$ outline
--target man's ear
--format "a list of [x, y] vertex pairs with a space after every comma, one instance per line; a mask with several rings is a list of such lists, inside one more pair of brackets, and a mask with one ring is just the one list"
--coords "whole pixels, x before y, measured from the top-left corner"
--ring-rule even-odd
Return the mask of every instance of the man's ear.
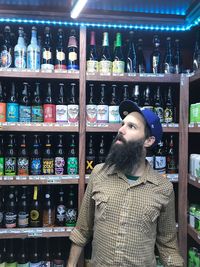
[[155, 141], [155, 137], [153, 136], [148, 137], [145, 141], [144, 144], [145, 147], [151, 147]]

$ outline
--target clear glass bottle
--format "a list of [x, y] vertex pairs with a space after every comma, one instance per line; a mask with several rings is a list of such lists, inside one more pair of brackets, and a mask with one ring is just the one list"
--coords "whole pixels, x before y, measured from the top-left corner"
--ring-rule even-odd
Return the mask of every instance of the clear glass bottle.
[[26, 67], [26, 55], [27, 51], [24, 38], [24, 32], [22, 27], [19, 27], [18, 34], [19, 34], [18, 41], [15, 47], [14, 48], [14, 67], [20, 69], [25, 69]]
[[27, 48], [27, 69], [34, 70], [36, 71], [40, 69], [40, 65], [41, 51], [39, 44], [38, 46], [37, 37], [37, 28], [33, 26], [32, 29], [31, 41]]

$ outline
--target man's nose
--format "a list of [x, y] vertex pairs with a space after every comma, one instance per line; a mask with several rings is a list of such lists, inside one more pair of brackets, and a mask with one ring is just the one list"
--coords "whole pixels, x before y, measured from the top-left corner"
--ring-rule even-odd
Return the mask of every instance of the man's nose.
[[125, 126], [123, 124], [123, 127], [122, 125], [118, 131], [118, 133], [122, 134], [123, 136], [125, 133]]

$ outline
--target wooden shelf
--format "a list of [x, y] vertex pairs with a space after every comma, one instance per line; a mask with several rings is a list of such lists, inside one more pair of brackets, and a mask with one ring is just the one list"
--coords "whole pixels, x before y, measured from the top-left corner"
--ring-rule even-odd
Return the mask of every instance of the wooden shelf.
[[73, 228], [71, 227], [48, 227], [42, 228], [44, 227], [41, 227], [37, 228], [14, 228], [10, 229], [4, 228], [0, 228], [0, 239], [17, 238], [24, 238], [43, 237], [68, 237], [70, 234]]
[[96, 74], [94, 75], [87, 74], [86, 77], [86, 81], [90, 81], [115, 82], [122, 82], [147, 83], [180, 83], [180, 74], [159, 74], [147, 73], [141, 74], [137, 73], [137, 74], [133, 76], [128, 76], [125, 72], [124, 76], [118, 76], [108, 75], [110, 76]]
[[196, 177], [194, 177], [190, 175], [189, 175], [188, 179], [188, 183], [194, 186], [195, 187], [200, 189], [200, 179], [198, 183], [198, 180], [195, 180]]
[[200, 233], [198, 232], [192, 227], [188, 224], [188, 233], [200, 246]]
[[189, 125], [188, 129], [189, 133], [200, 133], [200, 124], [189, 124]]
[[189, 80], [190, 82], [194, 82], [200, 80], [200, 70], [195, 71], [190, 77]]

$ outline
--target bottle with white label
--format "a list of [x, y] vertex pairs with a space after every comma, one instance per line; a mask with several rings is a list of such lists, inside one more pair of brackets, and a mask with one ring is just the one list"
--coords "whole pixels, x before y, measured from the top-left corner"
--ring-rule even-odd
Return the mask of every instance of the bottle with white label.
[[37, 28], [33, 26], [32, 29], [31, 41], [29, 45], [28, 44], [27, 53], [27, 69], [34, 70], [39, 70], [40, 68], [40, 55], [41, 51], [37, 41]]
[[45, 38], [44, 45], [42, 49], [42, 59], [41, 70], [46, 71], [52, 71], [54, 68], [53, 61], [53, 57], [51, 39], [51, 34], [50, 29], [49, 27], [45, 27], [45, 31], [44, 32]]
[[119, 123], [120, 119], [119, 112], [119, 101], [117, 97], [117, 87], [114, 83], [112, 86], [112, 91], [111, 100], [109, 106], [109, 123]]
[[101, 84], [100, 87], [101, 87], [100, 92], [100, 97], [99, 101], [97, 105], [97, 123], [108, 123], [108, 106], [105, 95], [105, 89], [106, 85], [105, 84]]
[[25, 69], [26, 67], [26, 47], [24, 37], [24, 32], [22, 27], [19, 27], [18, 33], [19, 33], [18, 41], [15, 47], [14, 48], [14, 64], [15, 68], [21, 69]]
[[94, 95], [94, 84], [90, 83], [89, 86], [89, 91], [87, 99], [89, 100], [87, 100], [86, 111], [86, 118], [87, 124], [95, 124], [97, 121], [97, 107]]
[[155, 171], [156, 169], [159, 173], [163, 174], [166, 174], [166, 157], [165, 150], [163, 144], [163, 143], [161, 140], [158, 144], [157, 150], [156, 150], [154, 158], [154, 165]]
[[71, 83], [70, 86], [70, 93], [68, 101], [68, 121], [69, 123], [73, 123], [75, 124], [79, 122], [79, 110], [78, 99], [76, 95], [76, 85], [75, 83]]
[[56, 106], [56, 122], [67, 122], [68, 120], [68, 109], [66, 95], [65, 97], [64, 85], [65, 84], [61, 83], [59, 85], [60, 89], [59, 87], [59, 92], [57, 101]]

